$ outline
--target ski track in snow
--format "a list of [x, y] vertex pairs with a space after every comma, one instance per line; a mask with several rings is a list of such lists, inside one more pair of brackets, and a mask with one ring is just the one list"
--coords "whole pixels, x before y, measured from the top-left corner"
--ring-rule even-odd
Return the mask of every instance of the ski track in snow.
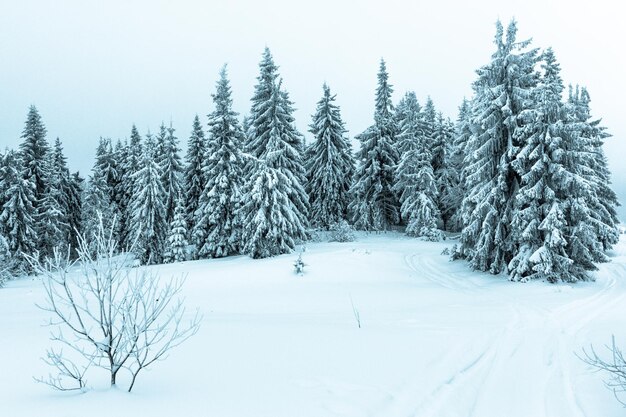
[[[575, 392], [570, 361], [578, 346], [572, 342], [576, 340], [576, 336], [598, 317], [608, 313], [616, 306], [624, 302], [626, 294], [626, 284], [615, 277], [626, 276], [626, 265], [623, 261], [624, 249], [620, 247], [621, 252], [611, 262], [601, 265], [597, 274], [600, 287], [593, 293], [550, 310], [536, 306], [528, 301], [520, 302], [509, 296], [503, 302], [509, 303], [513, 313], [507, 324], [489, 341], [488, 346], [470, 361], [462, 364], [442, 381], [438, 381], [427, 395], [422, 395], [412, 386], [393, 396], [393, 401], [376, 416], [434, 417], [445, 416], [479, 416], [494, 410], [492, 392], [498, 392], [498, 385], [510, 383], [506, 402], [495, 400], [503, 405], [502, 415], [515, 416], [515, 402], [527, 402], [522, 410], [533, 408], [532, 399], [543, 399], [543, 406], [532, 409], [532, 417], [549, 416], [587, 417]], [[432, 254], [407, 254], [404, 259], [407, 266], [419, 277], [425, 278], [444, 288], [472, 296], [483, 288], [472, 279], [471, 273], [448, 268]], [[532, 380], [518, 379], [509, 370], [518, 370], [536, 363]], [[527, 332], [542, 332], [542, 338], [525, 338]], [[536, 385], [537, 381], [545, 381], [529, 390], [519, 386], [525, 383]], [[440, 361], [451, 361], [450, 356], [442, 355]]]

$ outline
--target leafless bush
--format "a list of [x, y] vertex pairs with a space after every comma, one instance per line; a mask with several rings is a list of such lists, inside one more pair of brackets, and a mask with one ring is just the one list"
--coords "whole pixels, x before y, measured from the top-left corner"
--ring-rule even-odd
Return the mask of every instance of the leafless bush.
[[626, 360], [621, 349], [616, 344], [614, 335], [612, 336], [611, 345], [604, 346], [608, 352], [608, 359], [603, 359], [596, 351], [592, 345], [588, 350], [583, 348], [583, 354], [578, 357], [598, 371], [604, 371], [609, 373], [609, 379], [605, 381], [606, 386], [612, 390], [617, 400], [626, 407], [626, 401], [620, 398], [621, 394], [626, 392]]
[[130, 373], [130, 393], [141, 370], [166, 357], [169, 351], [196, 333], [199, 328], [200, 318], [197, 312], [188, 321], [182, 322], [187, 312], [179, 295], [184, 281], [182, 277], [163, 280], [156, 274], [145, 268], [131, 269], [132, 259], [128, 256], [116, 255], [116, 244], [111, 233], [101, 228], [88, 244], [84, 237], [80, 237], [77, 250], [78, 258], [75, 262], [55, 251], [55, 256], [42, 262], [33, 256], [28, 258], [35, 272], [42, 275], [46, 298], [46, 304], [38, 306], [53, 316], [48, 324], [54, 328], [51, 334], [51, 340], [71, 351], [71, 358], [60, 350], [48, 349], [45, 361], [57, 370], [57, 375], [35, 379], [60, 390], [84, 389], [86, 383], [85, 376], [88, 370], [93, 367], [104, 369], [109, 373], [111, 386], [115, 386], [119, 372], [123, 369]]

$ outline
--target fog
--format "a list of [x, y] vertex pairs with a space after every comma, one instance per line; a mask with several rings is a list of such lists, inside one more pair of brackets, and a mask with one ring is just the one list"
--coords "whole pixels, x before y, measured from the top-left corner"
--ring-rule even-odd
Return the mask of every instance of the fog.
[[415, 90], [422, 102], [430, 94], [439, 110], [454, 118], [463, 96], [470, 96], [475, 69], [487, 62], [493, 50], [494, 22], [499, 18], [506, 24], [514, 16], [519, 22], [519, 39], [532, 37], [534, 47], [554, 47], [566, 83], [581, 83], [590, 89], [593, 115], [601, 118], [614, 136], [605, 145], [616, 187], [622, 200], [626, 201], [626, 165], [621, 161], [626, 133], [621, 96], [626, 92], [624, 46], [626, 34], [618, 1], [583, 2], [526, 0], [522, 1], [439, 1], [435, 2], [385, 1], [321, 1], [309, 2], [281, 1], [118, 1], [99, 2], [71, 1], [4, 1], [0, 9], [0, 146], [17, 147], [29, 104], [36, 104], [48, 129], [49, 139], [61, 137], [72, 169], [88, 174], [99, 137], [126, 138], [134, 122], [142, 133], [157, 130], [161, 122], [172, 122], [184, 147], [195, 113], [203, 117], [212, 110], [211, 95], [221, 65], [228, 63], [236, 111], [247, 113], [263, 47], [269, 46], [297, 109], [296, 118], [299, 129], [305, 133], [324, 81], [336, 93], [351, 137], [371, 124], [377, 68], [381, 56], [386, 60], [397, 101], [406, 90]]

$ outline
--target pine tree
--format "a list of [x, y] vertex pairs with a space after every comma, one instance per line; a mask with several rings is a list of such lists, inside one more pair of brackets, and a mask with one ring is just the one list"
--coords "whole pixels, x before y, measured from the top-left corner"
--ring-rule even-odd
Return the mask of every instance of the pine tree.
[[[49, 147], [46, 137], [47, 132], [40, 115], [35, 106], [30, 106], [22, 136], [23, 141], [20, 145], [20, 158], [22, 165], [22, 178], [32, 184], [34, 199], [32, 203], [33, 211], [29, 214], [35, 221], [34, 227], [35, 232], [38, 237], [36, 245], [37, 250], [41, 250], [42, 254], [47, 250], [41, 246], [46, 241], [42, 237], [47, 234], [47, 228], [51, 225], [46, 218], [45, 211], [50, 211], [49, 207], [44, 207], [44, 194], [47, 188], [47, 182], [49, 175], [48, 171], [49, 167], [48, 159]], [[28, 205], [23, 208], [28, 209]]]
[[19, 155], [12, 151], [8, 151], [4, 158], [3, 182], [2, 189], [6, 189], [6, 198], [0, 212], [0, 223], [3, 227], [4, 235], [8, 245], [10, 254], [15, 261], [18, 268], [24, 271], [31, 271], [24, 255], [34, 255], [37, 249], [37, 236], [35, 228], [34, 208], [35, 198], [35, 182], [24, 178], [23, 173], [23, 164]]
[[129, 177], [130, 173], [126, 173], [129, 168], [129, 153], [130, 149], [126, 140], [123, 142], [119, 139], [117, 139], [112, 158], [115, 162], [115, 166], [117, 174], [117, 181], [114, 187], [112, 202], [116, 205], [118, 216], [116, 222], [117, 231], [119, 235], [118, 240], [120, 247], [124, 246], [128, 232], [128, 202], [129, 194], [125, 188], [132, 183]]
[[216, 108], [209, 116], [209, 134], [203, 168], [203, 173], [207, 182], [201, 195], [196, 213], [197, 222], [193, 232], [193, 237], [200, 257], [222, 257], [237, 253], [241, 232], [241, 224], [237, 212], [241, 202], [241, 193], [243, 173], [243, 163], [241, 149], [244, 138], [242, 130], [237, 119], [237, 113], [232, 110], [231, 90], [225, 66], [221, 70], [213, 100]]
[[42, 199], [46, 188], [47, 169], [46, 159], [49, 148], [46, 138], [47, 131], [35, 106], [30, 106], [25, 126], [21, 137], [24, 141], [19, 145], [21, 155], [22, 167], [22, 177], [34, 185], [33, 191], [35, 200], [34, 204], [35, 212], [38, 212], [39, 203]]
[[442, 161], [441, 149], [435, 149], [435, 136], [437, 125], [437, 111], [432, 99], [429, 95], [422, 111], [424, 124], [424, 135], [428, 138], [429, 144], [429, 149], [432, 149], [431, 156], [433, 159], [432, 164], [435, 169], [438, 165], [438, 161]]
[[186, 252], [188, 244], [187, 237], [188, 232], [186, 227], [184, 203], [181, 197], [177, 202], [174, 214], [173, 219], [170, 225], [170, 230], [167, 241], [168, 249], [167, 249], [164, 261], [168, 263], [175, 262], [182, 262], [186, 260]]
[[307, 149], [307, 191], [310, 203], [310, 218], [313, 225], [328, 230], [335, 224], [347, 218], [351, 180], [354, 170], [354, 158], [349, 140], [345, 135], [346, 131], [339, 108], [335, 103], [336, 96], [331, 94], [329, 87], [324, 83], [323, 90], [323, 96], [318, 103], [309, 131], [314, 135], [314, 141]]
[[471, 134], [470, 126], [471, 110], [471, 104], [465, 98], [459, 108], [459, 112], [454, 130], [454, 138], [447, 164], [450, 169], [454, 171], [458, 180], [456, 187], [451, 187], [447, 189], [446, 194], [442, 197], [442, 201], [451, 213], [450, 217], [447, 223], [447, 229], [453, 232], [458, 232], [462, 230], [463, 226], [463, 220], [461, 214], [461, 205], [467, 189], [466, 178], [469, 173], [465, 168], [465, 161], [467, 150], [467, 143]]
[[465, 225], [462, 233], [460, 255], [467, 258], [474, 269], [496, 274], [505, 271], [516, 250], [515, 245], [516, 231], [511, 228], [515, 197], [520, 185], [520, 178], [513, 166], [519, 147], [524, 143], [528, 134], [521, 117], [532, 105], [532, 100], [528, 100], [537, 82], [537, 75], [534, 68], [537, 61], [537, 53], [535, 49], [528, 50], [529, 41], [516, 42], [517, 24], [512, 20], [505, 37], [502, 24], [498, 21], [495, 41], [497, 48], [490, 63], [478, 70], [478, 80], [474, 83], [475, 97], [473, 101], [473, 131], [468, 143], [467, 182], [468, 192], [463, 202], [462, 213]]
[[40, 255], [45, 258], [54, 256], [54, 251], [56, 247], [63, 253], [68, 250], [69, 238], [68, 199], [67, 191], [68, 186], [67, 179], [67, 171], [61, 145], [57, 137], [54, 150], [47, 154], [48, 158], [46, 162], [47, 166], [47, 170], [46, 186], [41, 201], [40, 212], [37, 217], [37, 226], [39, 240], [38, 245], [40, 251]]
[[567, 146], [574, 138], [569, 135], [571, 131], [566, 124], [566, 114], [562, 101], [563, 85], [560, 75], [560, 67], [550, 48], [543, 55], [541, 80], [532, 95], [536, 107], [525, 115], [527, 125], [532, 132], [517, 154], [514, 166], [521, 178], [521, 186], [515, 197], [515, 210], [512, 221], [513, 229], [521, 231], [517, 236], [517, 252], [509, 265], [511, 280], [524, 281], [531, 279], [542, 279], [552, 282], [585, 279], [584, 267], [579, 266], [576, 259], [570, 259], [566, 252], [568, 241], [566, 230], [566, 204], [572, 192], [579, 192], [585, 185], [577, 174], [569, 170], [567, 158], [572, 157], [579, 161], [581, 155], [573, 153]]
[[79, 244], [78, 237], [83, 234], [83, 227], [82, 223], [83, 213], [83, 209], [84, 179], [79, 176], [81, 175], [77, 172], [70, 176], [68, 192], [68, 220], [70, 235], [69, 244], [73, 251], [70, 255], [74, 258], [77, 254], [76, 250]]
[[389, 83], [385, 62], [381, 60], [380, 69], [378, 75], [378, 86], [376, 92], [375, 123], [364, 132], [356, 137], [361, 143], [361, 147], [358, 153], [358, 166], [356, 170], [352, 190], [354, 198], [350, 205], [353, 221], [356, 227], [365, 230], [386, 230], [399, 223], [400, 218], [398, 198], [393, 191], [394, 175], [399, 156], [396, 144], [397, 127], [394, 119], [391, 99], [392, 87]]
[[[116, 208], [111, 199], [109, 185], [107, 182], [107, 172], [102, 170], [102, 166], [96, 161], [87, 182], [81, 207], [82, 216], [80, 223], [83, 235], [93, 251], [95, 247], [96, 238], [101, 230], [110, 231], [116, 227], [118, 221]], [[79, 186], [76, 174], [73, 180], [73, 191], [76, 192]]]
[[[269, 51], [266, 47], [260, 66], [260, 73], [253, 98], [250, 119], [250, 128], [248, 134], [248, 142], [245, 148], [252, 162], [256, 158], [264, 161], [269, 168], [280, 170], [282, 174], [288, 178], [290, 186], [288, 190], [289, 210], [292, 214], [295, 234], [290, 238], [303, 240], [307, 238], [306, 232], [308, 208], [308, 197], [304, 188], [306, 181], [306, 172], [302, 160], [304, 149], [303, 137], [295, 127], [293, 114], [294, 108], [287, 92], [282, 89], [282, 81], [275, 82], [278, 76], [277, 68]], [[252, 163], [246, 163], [245, 171], [249, 173], [253, 172]]]
[[139, 190], [135, 190], [135, 178], [138, 171], [142, 165], [143, 157], [143, 147], [141, 137], [135, 125], [133, 125], [131, 131], [130, 140], [127, 146], [126, 156], [122, 168], [124, 172], [124, 176], [121, 182], [121, 187], [123, 190], [123, 195], [119, 196], [120, 215], [121, 219], [119, 223], [121, 228], [120, 233], [120, 241], [123, 246], [130, 247], [133, 243], [135, 237], [131, 236], [133, 211], [129, 204], [134, 196]]
[[298, 235], [302, 226], [294, 222], [298, 219], [291, 213], [288, 195], [289, 191], [289, 179], [278, 169], [273, 168], [261, 161], [257, 161], [246, 185], [246, 196], [241, 211], [243, 222], [242, 240], [243, 244], [243, 252], [253, 258], [264, 258], [291, 252], [295, 246], [294, 236]]
[[132, 215], [130, 222], [130, 232], [129, 236], [132, 247], [142, 264], [156, 264], [161, 263], [165, 249], [165, 244], [167, 228], [164, 198], [165, 192], [161, 181], [162, 173], [159, 166], [154, 159], [155, 147], [152, 137], [149, 133], [146, 138], [140, 170], [133, 175], [135, 193], [130, 201], [129, 205]]
[[437, 221], [439, 217], [439, 211], [436, 203], [438, 194], [437, 186], [432, 167], [432, 158], [430, 148], [431, 142], [429, 137], [425, 135], [426, 130], [415, 94], [411, 92], [406, 94], [402, 103], [403, 115], [397, 118], [399, 122], [398, 145], [402, 155], [395, 173], [395, 182], [393, 190], [400, 196], [401, 210], [402, 217], [406, 223], [406, 233], [410, 236], [421, 237], [428, 240], [438, 240], [443, 236], [437, 228]]
[[186, 156], [185, 181], [184, 179], [185, 193], [185, 202], [187, 222], [190, 231], [195, 228], [196, 220], [195, 214], [198, 207], [199, 200], [206, 183], [202, 169], [203, 161], [206, 151], [206, 142], [203, 130], [198, 116], [196, 115], [194, 119], [192, 131], [191, 135], [188, 141], [188, 148]]
[[616, 208], [620, 205], [615, 193], [611, 188], [610, 172], [608, 168], [608, 164], [602, 147], [605, 139], [610, 137], [600, 120], [592, 120], [590, 106], [590, 97], [587, 89], [583, 88], [570, 95], [568, 106], [570, 118], [575, 125], [576, 135], [579, 145], [586, 152], [587, 158], [580, 162], [582, 170], [581, 174], [587, 181], [591, 187], [591, 191], [586, 198], [590, 213], [590, 222], [593, 226], [600, 246], [594, 253], [594, 257], [597, 262], [602, 262], [608, 260], [603, 252], [609, 249], [619, 241], [619, 234], [618, 227], [619, 221]]
[[268, 122], [268, 118], [264, 116], [268, 109], [276, 82], [278, 78], [278, 68], [275, 64], [269, 48], [266, 47], [259, 65], [260, 73], [257, 79], [257, 83], [254, 88], [251, 111], [247, 121], [249, 127], [245, 132], [248, 141], [245, 147], [245, 152], [256, 158], [260, 158], [265, 151], [269, 137]]
[[[178, 138], [174, 135], [175, 129], [171, 125], [167, 128], [162, 124], [158, 141], [160, 150], [157, 150], [157, 161], [160, 166], [162, 173], [162, 183], [165, 190], [165, 200], [166, 220], [168, 224], [172, 222], [177, 202], [183, 196], [183, 188], [182, 177], [184, 172], [181, 159], [179, 154], [180, 150], [178, 143]], [[164, 139], [160, 139], [162, 135]]]
[[452, 226], [450, 223], [455, 211], [455, 207], [448, 203], [447, 195], [459, 186], [459, 175], [450, 161], [453, 145], [454, 137], [454, 126], [449, 119], [444, 119], [443, 115], [439, 113], [437, 118], [437, 122], [434, 137], [434, 148], [438, 155], [437, 158], [433, 158], [432, 164], [438, 192], [437, 206], [441, 214], [441, 219], [440, 226], [445, 230], [451, 230]]
[[125, 217], [120, 206], [124, 206], [124, 202], [119, 199], [119, 187], [124, 183], [124, 178], [120, 176], [121, 167], [117, 159], [117, 154], [113, 149], [111, 140], [107, 138], [100, 138], [96, 153], [96, 159], [94, 169], [104, 182], [104, 186], [103, 190], [106, 194], [107, 208], [108, 215], [115, 218], [114, 229], [114, 239], [119, 243], [123, 245], [123, 236], [124, 232], [123, 227], [126, 224], [123, 218]]
[[396, 107], [395, 112], [395, 119], [398, 127], [397, 148], [400, 159], [404, 153], [416, 146], [418, 141], [426, 135], [426, 128], [424, 118], [421, 107], [417, 99], [415, 92], [411, 91], [405, 94]]

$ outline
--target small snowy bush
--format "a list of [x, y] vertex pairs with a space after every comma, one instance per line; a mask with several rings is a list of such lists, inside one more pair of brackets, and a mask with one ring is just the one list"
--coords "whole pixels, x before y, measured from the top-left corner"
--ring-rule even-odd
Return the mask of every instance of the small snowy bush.
[[329, 239], [330, 242], [351, 242], [355, 241], [355, 230], [346, 220], [342, 220], [331, 227], [331, 231]]
[[304, 272], [304, 268], [306, 265], [303, 260], [302, 257], [303, 250], [299, 255], [297, 259], [294, 263], [295, 273], [299, 275], [302, 275]]

